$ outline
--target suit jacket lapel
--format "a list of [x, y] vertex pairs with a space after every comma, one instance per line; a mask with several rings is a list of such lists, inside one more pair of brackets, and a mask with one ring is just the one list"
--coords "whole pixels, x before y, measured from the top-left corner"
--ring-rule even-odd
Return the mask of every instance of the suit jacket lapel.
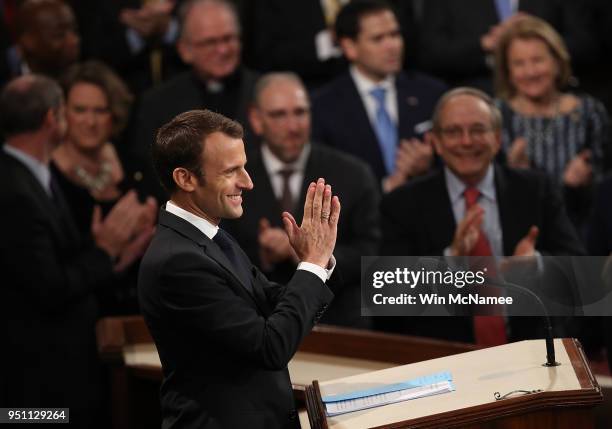
[[406, 87], [406, 79], [403, 74], [400, 73], [396, 75], [396, 93], [398, 112], [398, 134], [399, 138], [408, 138], [414, 136], [414, 131], [408, 127], [416, 122], [412, 117], [408, 102], [408, 97], [411, 95]]
[[363, 101], [350, 74], [347, 71], [345, 85], [345, 96], [346, 100], [342, 105], [346, 106], [346, 110], [345, 123], [337, 126], [350, 126], [353, 130], [353, 134], [357, 136], [362, 136], [363, 141], [368, 141], [374, 144], [362, 145], [359, 147], [355, 147], [355, 154], [361, 153], [360, 158], [373, 160], [384, 169], [384, 164], [382, 155], [376, 134], [372, 126]]
[[252, 152], [252, 156], [248, 157], [250, 164], [253, 164], [252, 168], [246, 168], [252, 175], [252, 180], [256, 185], [252, 190], [247, 193], [246, 197], [250, 203], [246, 206], [246, 210], [253, 209], [255, 204], [264, 209], [262, 211], [266, 218], [275, 226], [281, 225], [280, 218], [282, 211], [278, 200], [276, 199], [268, 173], [263, 163], [260, 149]]
[[428, 218], [427, 225], [430, 225], [428, 232], [435, 246], [433, 250], [443, 249], [449, 244], [453, 237], [456, 227], [456, 222], [452, 208], [443, 170], [440, 170], [435, 177], [431, 189], [428, 193], [429, 207], [431, 208], [423, 213]]
[[518, 229], [520, 224], [516, 218], [517, 208], [522, 206], [523, 202], [520, 193], [515, 190], [506, 179], [505, 175], [500, 167], [495, 165], [494, 175], [495, 179], [495, 185], [499, 216], [502, 233], [503, 250], [505, 255], [512, 255], [514, 251], [514, 246], [527, 231], [522, 232]]
[[13, 166], [19, 176], [21, 176], [31, 190], [33, 199], [41, 206], [41, 212], [51, 214], [47, 218], [50, 222], [52, 228], [60, 243], [64, 243], [69, 242], [78, 243], [79, 239], [79, 235], [72, 219], [66, 219], [62, 220], [61, 214], [53, 203], [47, 192], [26, 166], [11, 156], [2, 154]]
[[232, 281], [228, 282], [231, 288], [240, 295], [246, 298], [256, 305], [259, 305], [250, 292], [247, 289], [240, 279], [235, 275], [234, 270], [230, 262], [225, 255], [217, 245], [203, 233], [193, 225], [177, 216], [165, 210], [165, 208], [160, 209], [159, 223], [172, 229], [178, 233], [195, 242], [198, 246], [202, 247], [205, 253], [211, 258], [216, 261], [229, 276]]

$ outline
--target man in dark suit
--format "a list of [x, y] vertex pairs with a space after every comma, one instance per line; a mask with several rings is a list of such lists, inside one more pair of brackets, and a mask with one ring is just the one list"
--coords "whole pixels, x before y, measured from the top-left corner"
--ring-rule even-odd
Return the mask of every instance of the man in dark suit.
[[368, 163], [387, 192], [429, 169], [433, 155], [431, 144], [423, 141], [425, 134], [431, 128], [430, 119], [435, 102], [445, 89], [442, 83], [426, 76], [415, 73], [407, 74], [400, 71], [402, 66], [403, 42], [397, 18], [389, 5], [381, 0], [359, 0], [348, 3], [339, 13], [335, 25], [335, 31], [344, 55], [351, 64], [349, 71], [322, 89], [313, 98], [313, 140], [354, 155]]
[[61, 0], [29, 0], [24, 2], [16, 9], [15, 45], [6, 52], [10, 78], [29, 73], [37, 73], [46, 75], [56, 79], [72, 64], [78, 60], [80, 48], [80, 38], [77, 30], [76, 21], [72, 9]]
[[88, 428], [106, 426], [99, 406], [102, 401], [100, 371], [95, 342], [94, 325], [97, 315], [96, 292], [99, 287], [112, 281], [118, 258], [126, 267], [143, 252], [148, 242], [145, 237], [133, 246], [128, 246], [129, 236], [138, 219], [137, 200], [135, 195], [116, 207], [102, 222], [98, 209], [92, 221], [93, 244], [80, 237], [61, 193], [53, 181], [48, 165], [52, 149], [61, 141], [65, 128], [63, 97], [60, 87], [48, 78], [32, 74], [15, 79], [5, 87], [0, 97], [0, 122], [6, 141], [0, 152], [0, 199], [3, 205], [0, 211], [0, 266], [4, 280], [0, 289], [0, 332], [4, 352], [0, 354], [0, 402], [4, 407], [70, 407], [70, 423], [78, 427]]
[[332, 253], [335, 244], [340, 203], [323, 179], [309, 185], [304, 210], [306, 214], [300, 228], [291, 214], [283, 212], [283, 222], [293, 250], [301, 262], [286, 287], [269, 282], [250, 262], [247, 256], [229, 234], [218, 227], [221, 219], [235, 219], [242, 215], [242, 193], [254, 187], [246, 168], [242, 126], [237, 123], [211, 111], [197, 110], [183, 113], [161, 128], [153, 147], [153, 159], [160, 178], [172, 197], [161, 210], [158, 230], [141, 264], [139, 283], [139, 296], [145, 319], [157, 346], [164, 374], [161, 396], [163, 428], [299, 428], [287, 365], [304, 337], [318, 320], [333, 296], [326, 283], [336, 263]]
[[[458, 88], [445, 94], [436, 107], [433, 120], [433, 140], [436, 151], [445, 163], [444, 168], [394, 191], [383, 198], [381, 206], [383, 233], [382, 253], [386, 255], [447, 256], [533, 256], [537, 253], [559, 255], [583, 255], [584, 251], [568, 218], [558, 192], [544, 176], [536, 172], [504, 168], [494, 165], [493, 161], [500, 147], [501, 115], [488, 96], [479, 90], [468, 88]], [[440, 336], [450, 339], [469, 341], [475, 339], [470, 319], [446, 319], [435, 323], [418, 323], [389, 324], [385, 328], [402, 330], [425, 336]], [[524, 326], [515, 326], [510, 336], [516, 338], [529, 335]]]
[[141, 99], [132, 129], [134, 134], [132, 143], [135, 159], [141, 160], [145, 169], [145, 178], [150, 178], [148, 185], [160, 203], [168, 197], [155, 179], [149, 151], [157, 129], [181, 112], [199, 108], [206, 108], [237, 119], [242, 124], [246, 123], [247, 109], [257, 75], [240, 65], [241, 42], [239, 22], [233, 4], [224, 0], [191, 0], [183, 3], [179, 11], [179, 23], [180, 29], [178, 45], [179, 54], [184, 62], [191, 66], [191, 70], [178, 75], [158, 87], [146, 92]]
[[248, 170], [257, 186], [243, 198], [248, 208], [240, 219], [224, 221], [223, 226], [228, 229], [241, 245], [249, 257], [274, 281], [285, 282], [291, 278], [298, 262], [285, 232], [282, 228], [281, 215], [285, 209], [300, 219], [304, 216], [298, 202], [304, 199], [309, 183], [324, 176], [343, 200], [343, 216], [338, 226], [338, 240], [334, 255], [342, 267], [343, 288], [336, 294], [333, 303], [327, 311], [322, 322], [357, 327], [367, 327], [367, 320], [360, 317], [360, 256], [376, 254], [380, 237], [378, 208], [379, 200], [378, 186], [367, 164], [351, 156], [327, 147], [310, 143], [310, 106], [306, 91], [299, 77], [292, 73], [271, 73], [261, 78], [256, 85], [255, 102], [250, 115], [252, 129], [262, 138], [262, 145], [248, 153]]

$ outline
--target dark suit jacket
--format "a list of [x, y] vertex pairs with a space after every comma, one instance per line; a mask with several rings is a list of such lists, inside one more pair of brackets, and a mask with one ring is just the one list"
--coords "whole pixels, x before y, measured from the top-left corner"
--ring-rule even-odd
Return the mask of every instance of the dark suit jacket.
[[[590, 255], [599, 256], [606, 256], [612, 254], [612, 175], [601, 183], [598, 188], [589, 225], [587, 240], [588, 249]], [[597, 333], [600, 329], [601, 324], [603, 324], [603, 340], [608, 352], [608, 360], [610, 369], [612, 370], [612, 318], [606, 317], [600, 320], [591, 320], [588, 328]], [[612, 270], [608, 269], [607, 274], [604, 278], [608, 288], [612, 288]]]
[[[500, 23], [494, 0], [466, 0], [462, 1], [428, 0], [423, 2], [423, 21], [419, 52], [421, 68], [444, 79], [453, 86], [464, 85], [476, 86], [489, 92], [492, 90], [490, 68], [486, 65], [485, 54], [480, 45], [480, 38], [489, 31], [490, 27]], [[574, 63], [591, 62], [597, 58], [597, 40], [589, 31], [587, 7], [584, 3], [560, 0], [519, 0], [519, 10], [541, 18], [548, 22], [564, 37], [569, 49]]]
[[587, 244], [590, 255], [597, 255], [602, 256], [609, 255], [612, 251], [612, 176], [609, 176], [598, 186], [592, 212], [587, 235]]
[[[542, 254], [557, 255], [584, 255], [584, 250], [567, 216], [559, 193], [545, 176], [537, 172], [514, 170], [495, 166], [495, 183], [502, 234], [504, 255], [512, 255], [517, 244], [527, 233], [532, 224], [540, 229], [536, 247]], [[431, 256], [442, 256], [445, 248], [451, 244], [456, 226], [443, 171], [439, 170], [430, 175], [416, 180], [386, 195], [381, 204], [383, 234], [382, 255]], [[396, 329], [407, 330], [420, 335], [437, 336], [464, 341], [472, 341], [472, 327], [470, 319], [453, 318], [442, 325], [438, 323], [426, 323], [422, 321], [418, 324], [405, 320], [404, 326], [396, 325]], [[523, 337], [529, 334], [522, 326], [513, 326], [513, 337]]]
[[106, 253], [81, 240], [71, 220], [62, 216], [38, 181], [22, 163], [0, 150], [0, 199], [2, 206], [0, 213], [0, 264], [3, 280], [0, 289], [0, 335], [4, 352], [0, 354], [0, 402], [4, 406], [27, 407], [70, 407], [71, 423], [90, 428], [101, 417], [98, 410], [100, 381], [94, 330], [97, 308], [94, 292], [97, 287], [109, 281], [112, 275], [111, 261]]
[[253, 294], [249, 293], [234, 273], [229, 262], [217, 245], [193, 225], [161, 208], [157, 232], [142, 261], [139, 282], [139, 297], [145, 319], [157, 346], [165, 377], [161, 388], [162, 428], [299, 428], [287, 365], [304, 337], [321, 316], [333, 295], [317, 276], [307, 271], [297, 271], [286, 287], [271, 283], [255, 267], [251, 267]]
[[[155, 40], [149, 40], [143, 39], [144, 47], [139, 53], [132, 53], [126, 35], [127, 27], [120, 22], [120, 12], [124, 9], [139, 9], [143, 3], [139, 0], [92, 0], [85, 2], [74, 0], [68, 0], [70, 5], [76, 17], [81, 38], [81, 60], [98, 59], [113, 67], [117, 72], [128, 84], [133, 92], [137, 95], [154, 85], [151, 67], [151, 53], [156, 48], [161, 54], [161, 76], [164, 81], [172, 76], [187, 69], [176, 51], [175, 42], [167, 43]], [[183, 0], [178, 0], [175, 11], [179, 8]]]
[[[495, 183], [503, 241], [503, 250], [505, 255], [512, 255], [517, 244], [527, 233], [532, 224], [540, 228], [536, 249], [544, 254], [559, 255], [584, 255], [584, 250], [578, 239], [574, 229], [569, 222], [559, 193], [545, 177], [537, 172], [516, 170], [495, 166]], [[456, 226], [443, 171], [439, 170], [430, 175], [400, 188], [384, 197], [381, 206], [383, 224], [383, 254], [392, 255], [426, 255], [435, 256], [442, 255], [445, 248], [451, 244]]]
[[[323, 177], [332, 187], [333, 193], [339, 196], [342, 207], [334, 255], [341, 270], [343, 285], [326, 314], [325, 322], [349, 325], [360, 322], [359, 290], [361, 256], [376, 254], [380, 238], [379, 214], [378, 210], [379, 198], [378, 185], [368, 166], [354, 157], [324, 146], [312, 145], [304, 176], [299, 198], [293, 214], [299, 224], [303, 216], [303, 203], [309, 183]], [[224, 220], [221, 225], [232, 233], [250, 258], [259, 266], [258, 224], [261, 218], [267, 218], [273, 226], [283, 228], [281, 217], [282, 210], [274, 194], [269, 175], [263, 163], [260, 148], [248, 153], [247, 169], [255, 185], [253, 190], [243, 196], [245, 209], [242, 217], [235, 220]], [[289, 280], [295, 270], [293, 263], [276, 264], [273, 271], [265, 273], [274, 281], [285, 282]]]
[[161, 187], [158, 181], [152, 165], [150, 149], [158, 129], [177, 115], [186, 111], [197, 109], [207, 109], [215, 111], [240, 122], [243, 126], [247, 124], [246, 117], [248, 105], [251, 99], [255, 82], [257, 75], [247, 69], [239, 68], [235, 74], [227, 78], [225, 82], [225, 88], [222, 92], [213, 94], [207, 91], [206, 87], [191, 71], [182, 73], [161, 85], [145, 93], [139, 103], [137, 113], [131, 126], [131, 146], [134, 159], [141, 163], [145, 173], [144, 179], [150, 193], [158, 198], [158, 202], [163, 203], [167, 200], [167, 194]]
[[[350, 73], [346, 72], [314, 95], [312, 102], [313, 124], [313, 140], [358, 157], [370, 165], [375, 175], [379, 180], [386, 176], [384, 164], [378, 141], [369, 119], [367, 112]], [[401, 72], [396, 77], [396, 83], [398, 110], [398, 138], [423, 137], [414, 130], [415, 125], [430, 120], [435, 104], [446, 88], [441, 82], [427, 76], [415, 73], [408, 74]]]
[[315, 42], [315, 37], [318, 33], [326, 28], [325, 18], [320, 1], [309, 1], [289, 2], [282, 0], [244, 1], [243, 21], [245, 62], [250, 66], [261, 71], [290, 70], [299, 74], [309, 88], [318, 87], [332, 79], [346, 68], [346, 61], [339, 57], [322, 61], [318, 60]]

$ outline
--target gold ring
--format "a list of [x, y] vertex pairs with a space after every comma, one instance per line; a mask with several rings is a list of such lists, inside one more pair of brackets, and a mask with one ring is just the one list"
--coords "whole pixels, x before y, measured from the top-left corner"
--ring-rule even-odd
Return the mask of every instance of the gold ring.
[[328, 220], [330, 216], [330, 213], [326, 212], [324, 212], [321, 214], [321, 218], [325, 220]]

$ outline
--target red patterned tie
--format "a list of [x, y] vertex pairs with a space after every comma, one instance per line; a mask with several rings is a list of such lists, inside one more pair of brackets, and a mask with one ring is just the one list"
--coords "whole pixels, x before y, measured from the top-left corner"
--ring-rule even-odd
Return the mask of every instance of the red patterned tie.
[[[505, 322], [503, 316], [474, 316], [474, 335], [477, 344], [489, 347], [507, 343], [507, 338], [505, 326]], [[492, 257], [493, 255], [489, 241], [483, 230], [481, 229], [476, 243], [469, 255], [473, 257], [479, 256], [488, 257]], [[476, 203], [481, 194], [477, 188], [470, 187], [464, 191], [465, 205], [466, 212]], [[495, 267], [491, 264], [485, 264], [489, 275], [491, 276], [495, 275]], [[497, 292], [485, 286], [486, 296], [498, 296]], [[484, 267], [471, 267], [474, 269], [480, 269]]]

